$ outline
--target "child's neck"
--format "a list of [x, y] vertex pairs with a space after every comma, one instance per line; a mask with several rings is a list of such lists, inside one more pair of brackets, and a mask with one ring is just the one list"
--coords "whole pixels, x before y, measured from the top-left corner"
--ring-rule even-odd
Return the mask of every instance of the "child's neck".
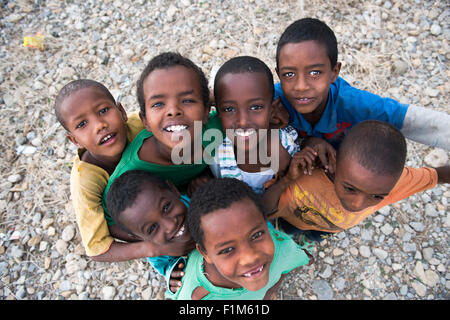
[[115, 169], [121, 158], [121, 154], [113, 158], [101, 157], [99, 157], [86, 150], [82, 155], [81, 160], [101, 168], [108, 172], [109, 176], [110, 174], [111, 176]]
[[[154, 136], [151, 137], [144, 140], [141, 147], [138, 152], [138, 157], [142, 160], [151, 163], [159, 164], [164, 165], [174, 165], [172, 158], [172, 149], [169, 148], [160, 143]], [[195, 159], [194, 149], [191, 145], [191, 157], [189, 157], [190, 162], [186, 162], [192, 164], [193, 164]], [[204, 151], [201, 148], [200, 152]]]
[[327, 101], [314, 110], [313, 112], [309, 113], [302, 114], [303, 118], [313, 127], [319, 122], [322, 116], [328, 101], [328, 98]]
[[214, 286], [223, 288], [227, 288], [232, 289], [240, 288], [243, 287], [223, 277], [218, 271], [215, 265], [207, 263], [205, 259], [203, 259], [203, 270], [204, 274], [206, 277]]

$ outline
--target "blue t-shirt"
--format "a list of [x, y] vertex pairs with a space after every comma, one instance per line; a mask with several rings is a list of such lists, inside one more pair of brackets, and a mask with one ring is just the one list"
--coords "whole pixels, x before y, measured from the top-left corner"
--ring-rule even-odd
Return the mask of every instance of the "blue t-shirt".
[[289, 113], [289, 124], [298, 130], [301, 136], [314, 136], [324, 139], [333, 144], [338, 134], [356, 124], [365, 120], [378, 120], [388, 122], [401, 130], [408, 106], [390, 98], [384, 98], [370, 92], [358, 89], [353, 87], [340, 77], [338, 77], [335, 82], [330, 85], [327, 104], [319, 121], [312, 127], [310, 123], [299, 113], [294, 108], [286, 98], [281, 87], [281, 83], [275, 84], [275, 99], [280, 98], [282, 103]]
[[[153, 268], [159, 272], [165, 278], [168, 290], [170, 290], [169, 282], [172, 271], [176, 265], [182, 262], [186, 265], [186, 258], [182, 256], [180, 257], [164, 255], [165, 256], [148, 257], [145, 259], [151, 264]], [[181, 195], [181, 200], [188, 208], [190, 199], [187, 195]]]

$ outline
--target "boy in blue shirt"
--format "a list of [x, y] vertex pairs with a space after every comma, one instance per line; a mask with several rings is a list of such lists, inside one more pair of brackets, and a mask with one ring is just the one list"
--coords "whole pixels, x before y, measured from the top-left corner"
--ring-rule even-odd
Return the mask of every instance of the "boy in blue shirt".
[[314, 136], [325, 139], [337, 148], [339, 141], [339, 133], [364, 120], [377, 120], [389, 122], [397, 128], [409, 139], [432, 146], [450, 150], [450, 115], [421, 107], [408, 106], [390, 98], [384, 98], [366, 91], [354, 88], [339, 76], [341, 65], [338, 59], [337, 41], [333, 31], [324, 23], [318, 19], [304, 18], [294, 22], [284, 31], [277, 45], [276, 60], [277, 64], [276, 69], [280, 82], [275, 85], [275, 99], [279, 98], [289, 113], [289, 124], [296, 128], [302, 136]]

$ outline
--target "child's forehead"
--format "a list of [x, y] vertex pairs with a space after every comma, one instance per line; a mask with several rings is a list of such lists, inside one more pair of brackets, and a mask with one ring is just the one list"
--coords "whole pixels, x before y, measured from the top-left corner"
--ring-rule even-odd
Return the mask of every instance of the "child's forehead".
[[217, 83], [219, 92], [226, 90], [231, 87], [236, 87], [242, 89], [245, 87], [251, 87], [262, 93], [270, 93], [270, 89], [267, 76], [262, 72], [258, 72], [242, 71], [244, 72], [232, 73], [227, 73], [222, 76]]
[[[302, 55], [303, 60], [305, 56], [312, 57], [318, 59], [324, 59], [329, 60], [326, 44], [322, 41], [316, 40], [304, 40], [297, 42], [290, 42], [283, 45], [280, 50], [279, 61], [281, 64], [284, 58], [292, 56], [297, 56]], [[303, 63], [308, 63], [308, 61], [303, 61]]]
[[250, 230], [257, 225], [265, 222], [264, 216], [258, 207], [249, 199], [245, 198], [239, 201], [233, 203], [228, 208], [218, 209], [213, 211], [205, 215], [201, 218], [201, 227], [205, 235], [209, 234], [219, 238], [223, 235], [228, 235], [233, 232], [236, 232], [242, 235], [248, 233], [243, 230]]
[[80, 100], [84, 101], [89, 100], [108, 100], [113, 103], [116, 102], [112, 100], [110, 95], [100, 88], [93, 86], [87, 87], [81, 88], [67, 95], [62, 103], [68, 107], [77, 107]]

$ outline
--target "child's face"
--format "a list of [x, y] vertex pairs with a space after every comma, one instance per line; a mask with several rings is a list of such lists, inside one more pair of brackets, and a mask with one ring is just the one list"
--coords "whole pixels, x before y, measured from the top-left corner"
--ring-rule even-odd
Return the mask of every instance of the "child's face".
[[[227, 134], [229, 139], [232, 140], [235, 146], [245, 146], [246, 151], [252, 149], [256, 146], [251, 144], [258, 142], [257, 136], [260, 129], [269, 129], [269, 123], [271, 114], [272, 94], [266, 77], [264, 73], [255, 73], [247, 72], [238, 74], [229, 73], [223, 76], [218, 83], [219, 98], [216, 102], [223, 129], [233, 129], [234, 135], [228, 130]], [[260, 138], [264, 137], [263, 133], [258, 135]]]
[[121, 155], [127, 143], [126, 130], [126, 125], [127, 115], [120, 103], [116, 104], [99, 89], [94, 87], [89, 87], [77, 91], [66, 98], [60, 106], [60, 111], [61, 115], [64, 120], [69, 131], [67, 135], [68, 139], [80, 148], [85, 148], [92, 154], [99, 158], [114, 158]]
[[161, 69], [157, 69], [150, 73], [144, 82], [143, 87], [145, 102], [145, 118], [141, 114], [141, 118], [147, 130], [152, 132], [157, 141], [165, 148], [170, 151], [179, 143], [181, 138], [189, 133], [191, 138], [190, 144], [194, 141], [194, 121], [201, 121], [205, 124], [208, 117], [209, 109], [203, 105], [201, 85], [197, 75], [194, 71], [182, 66], [175, 66], [169, 68]]
[[313, 40], [296, 43], [289, 43], [283, 46], [280, 52], [279, 57], [277, 73], [280, 80], [283, 91], [287, 99], [292, 105], [296, 111], [302, 114], [317, 114], [321, 115], [327, 103], [328, 95], [330, 84], [334, 82], [339, 74], [340, 68], [340, 62], [332, 69], [331, 63], [328, 57], [325, 45]]
[[360, 211], [372, 206], [374, 206], [381, 202], [390, 192], [397, 182], [401, 174], [394, 176], [382, 176], [374, 173], [360, 165], [358, 161], [349, 156], [345, 156], [337, 162], [334, 184], [336, 194], [344, 208], [349, 211], [354, 212]]
[[146, 185], [137, 197], [133, 205], [122, 212], [119, 218], [121, 223], [127, 227], [134, 235], [143, 240], [152, 242], [161, 245], [169, 244], [174, 242], [183, 243], [187, 242], [192, 239], [185, 220], [187, 209], [179, 197], [179, 193], [171, 185], [171, 189], [161, 189], [160, 187], [152, 185]]
[[207, 262], [214, 265], [218, 272], [227, 280], [235, 284], [239, 287], [243, 287], [251, 291], [255, 291], [260, 289], [268, 284], [270, 266], [273, 260], [274, 254], [274, 245], [265, 220], [259, 210], [250, 199], [245, 199], [234, 203], [228, 208], [215, 211], [201, 218], [201, 227], [204, 233], [204, 238], [205, 252], [200, 251]]

